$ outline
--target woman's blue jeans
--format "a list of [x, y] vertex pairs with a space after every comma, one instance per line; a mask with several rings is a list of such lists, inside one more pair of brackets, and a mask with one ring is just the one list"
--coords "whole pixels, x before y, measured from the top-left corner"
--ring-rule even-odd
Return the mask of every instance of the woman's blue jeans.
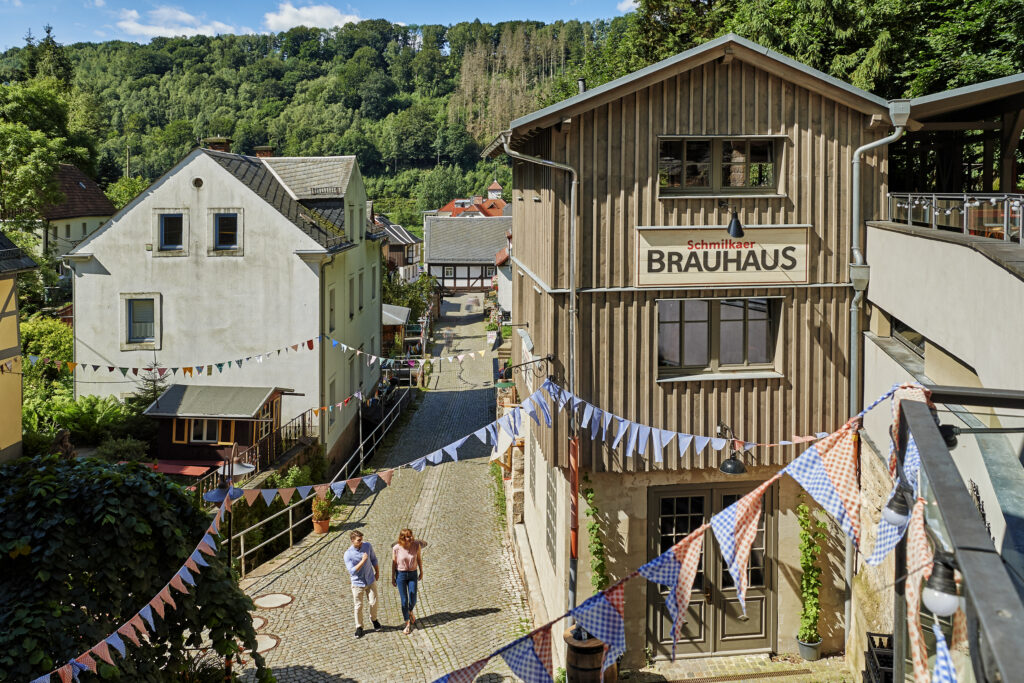
[[416, 569], [409, 571], [398, 571], [396, 581], [400, 598], [403, 617], [404, 621], [409, 621], [410, 617], [410, 613], [414, 610], [417, 598], [417, 590], [418, 582]]

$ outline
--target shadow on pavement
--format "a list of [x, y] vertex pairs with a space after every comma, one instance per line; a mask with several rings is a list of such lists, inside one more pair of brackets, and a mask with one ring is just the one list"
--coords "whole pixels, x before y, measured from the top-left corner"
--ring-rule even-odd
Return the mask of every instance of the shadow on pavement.
[[443, 625], [456, 620], [483, 616], [502, 611], [498, 608], [491, 607], [466, 610], [459, 612], [441, 612], [417, 618], [416, 625], [423, 628]]
[[272, 667], [272, 671], [279, 683], [293, 683], [301, 681], [303, 683], [359, 683], [357, 679], [345, 676], [330, 674], [305, 665], [296, 665], [292, 666]]

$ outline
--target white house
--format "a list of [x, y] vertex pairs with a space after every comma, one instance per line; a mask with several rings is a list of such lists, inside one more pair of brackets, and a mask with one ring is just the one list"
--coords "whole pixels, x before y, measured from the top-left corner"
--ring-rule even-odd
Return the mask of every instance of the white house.
[[491, 290], [492, 280], [496, 272], [495, 254], [507, 244], [507, 235], [512, 228], [512, 216], [480, 217], [425, 216], [425, 242], [424, 261], [428, 273], [435, 278], [445, 292], [479, 292]]
[[[374, 387], [380, 370], [330, 342], [330, 338], [373, 354], [380, 354], [380, 244], [367, 238], [366, 191], [354, 157], [248, 157], [206, 148], [195, 150], [66, 256], [74, 268], [75, 360], [81, 366], [101, 366], [99, 371], [76, 372], [76, 393], [124, 396], [137, 388], [134, 373], [106, 372], [106, 367], [194, 368], [188, 376], [177, 372], [176, 382], [239, 387], [279, 387], [287, 389], [280, 410], [281, 424], [306, 411], [341, 402], [362, 387]], [[355, 400], [344, 408], [318, 412], [320, 435], [330, 459], [336, 459], [357, 437]], [[215, 364], [234, 360], [244, 361], [221, 368]], [[305, 344], [327, 334], [325, 343]]]

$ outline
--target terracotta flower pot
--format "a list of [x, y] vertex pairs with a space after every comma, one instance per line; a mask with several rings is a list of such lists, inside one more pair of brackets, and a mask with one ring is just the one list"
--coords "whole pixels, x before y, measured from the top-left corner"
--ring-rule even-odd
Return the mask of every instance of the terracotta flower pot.
[[320, 534], [326, 534], [329, 530], [330, 524], [330, 520], [328, 519], [326, 520], [313, 520], [313, 524], [314, 532]]

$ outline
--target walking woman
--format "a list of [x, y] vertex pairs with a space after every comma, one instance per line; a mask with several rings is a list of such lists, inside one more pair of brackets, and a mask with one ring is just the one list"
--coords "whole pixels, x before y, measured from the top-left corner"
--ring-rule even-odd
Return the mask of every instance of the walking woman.
[[423, 577], [423, 566], [421, 550], [428, 544], [424, 541], [415, 539], [411, 529], [405, 528], [400, 531], [397, 543], [393, 546], [392, 579], [393, 585], [397, 586], [399, 592], [403, 617], [406, 622], [404, 633], [409, 634], [414, 626], [416, 618], [413, 612], [416, 604], [418, 583]]

